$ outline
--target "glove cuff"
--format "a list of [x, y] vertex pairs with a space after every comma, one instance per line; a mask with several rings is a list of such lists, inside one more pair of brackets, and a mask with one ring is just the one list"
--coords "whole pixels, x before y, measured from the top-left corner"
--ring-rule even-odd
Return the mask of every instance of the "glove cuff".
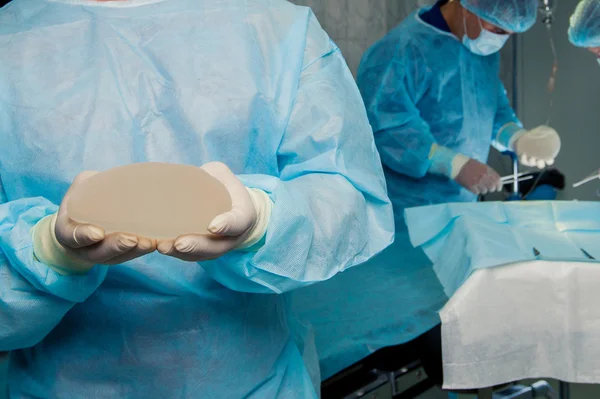
[[55, 229], [57, 214], [52, 214], [40, 220], [31, 230], [33, 245], [33, 253], [35, 258], [40, 262], [46, 265], [61, 275], [84, 274], [88, 272], [94, 265], [88, 262], [78, 260], [69, 255], [68, 249], [61, 245], [58, 241], [55, 234]]
[[503, 126], [498, 132], [496, 138], [496, 142], [507, 149], [514, 152], [516, 149], [515, 145], [517, 140], [523, 136], [527, 131], [523, 127], [516, 123], [510, 122]]
[[459, 154], [448, 148], [434, 144], [431, 149], [429, 158], [431, 163], [428, 172], [432, 174], [442, 175], [454, 180], [458, 175], [470, 158], [462, 154]]
[[258, 189], [246, 188], [254, 205], [257, 215], [257, 220], [249, 235], [246, 239], [237, 249], [241, 251], [250, 252], [258, 251], [264, 244], [267, 230], [272, 212], [273, 203], [269, 196], [263, 191]]

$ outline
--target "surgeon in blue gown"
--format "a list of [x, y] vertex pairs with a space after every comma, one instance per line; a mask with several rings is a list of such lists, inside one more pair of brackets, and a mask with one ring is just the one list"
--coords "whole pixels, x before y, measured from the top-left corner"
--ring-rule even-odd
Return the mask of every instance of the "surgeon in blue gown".
[[[326, 279], [379, 253], [392, 241], [394, 225], [381, 164], [361, 96], [339, 50], [323, 31], [311, 11], [280, 0], [167, 0], [77, 1], [17, 0], [0, 9], [0, 351], [10, 351], [9, 386], [10, 398], [315, 398], [318, 391], [304, 362], [312, 357], [309, 345], [293, 327], [282, 293]], [[65, 195], [96, 171], [147, 160], [199, 166], [220, 179], [229, 188], [234, 208], [211, 223], [211, 236], [183, 236], [172, 242], [120, 233], [107, 234], [96, 226], [78, 225], [68, 218]]]
[[511, 108], [499, 76], [499, 51], [513, 33], [527, 31], [536, 22], [537, 0], [446, 0], [414, 13], [366, 52], [359, 67], [358, 82], [381, 155], [389, 192], [394, 208], [396, 231], [395, 243], [379, 256], [360, 268], [347, 271], [327, 282], [292, 293], [292, 306], [298, 318], [314, 329], [323, 380], [383, 347], [408, 342], [439, 324], [438, 311], [448, 301], [429, 261], [421, 250], [412, 248], [404, 220], [404, 210], [409, 207], [440, 203], [476, 201], [478, 195], [501, 190], [500, 176], [486, 164], [491, 144], [515, 151], [524, 164], [541, 167], [552, 164], [560, 148], [560, 140], [556, 132], [545, 129], [524, 130]]
[[578, 4], [573, 14], [570, 19], [570, 25], [568, 33], [570, 42], [577, 47], [586, 48], [596, 56], [598, 64], [600, 64], [600, 0], [581, 0]]

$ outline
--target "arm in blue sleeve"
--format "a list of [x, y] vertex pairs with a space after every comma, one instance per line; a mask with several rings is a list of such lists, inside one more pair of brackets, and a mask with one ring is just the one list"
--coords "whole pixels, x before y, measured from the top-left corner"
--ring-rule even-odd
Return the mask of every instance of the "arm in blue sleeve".
[[508, 147], [511, 139], [514, 135], [523, 130], [523, 125], [519, 120], [510, 104], [505, 87], [500, 79], [498, 77], [498, 83], [499, 87], [498, 92], [498, 105], [494, 121], [493, 130], [493, 139], [492, 144], [497, 150], [502, 151], [512, 150]]
[[387, 194], [384, 176], [364, 107], [354, 80], [338, 48], [332, 43], [313, 18], [313, 27], [320, 35], [307, 48], [320, 50], [316, 56], [309, 52], [306, 56], [294, 104], [287, 127], [277, 153], [281, 176], [249, 175], [240, 177], [246, 186], [261, 189], [268, 193], [274, 203], [265, 243], [256, 253], [233, 252], [215, 261], [201, 263], [206, 271], [222, 284], [234, 290], [263, 293], [280, 293], [330, 278], [337, 273], [367, 260], [387, 247], [393, 239], [393, 213]]
[[[414, 178], [422, 178], [427, 174], [431, 166], [431, 150], [436, 141], [427, 122], [423, 119], [417, 106], [419, 100], [427, 90], [429, 71], [425, 62], [425, 57], [420, 50], [409, 44], [394, 43], [376, 45], [364, 58], [358, 75], [358, 84], [366, 106], [369, 119], [374, 131], [375, 141], [384, 165], [398, 173], [404, 174]], [[396, 46], [391, 52], [389, 46]]]
[[42, 218], [57, 211], [57, 206], [42, 198], [27, 198], [9, 202], [0, 180], [0, 327], [0, 352], [30, 347], [41, 341], [58, 323], [65, 314], [75, 303], [84, 301], [103, 281], [106, 270], [98, 267], [86, 276], [69, 277], [61, 276], [45, 265], [37, 261], [33, 254], [30, 230]]

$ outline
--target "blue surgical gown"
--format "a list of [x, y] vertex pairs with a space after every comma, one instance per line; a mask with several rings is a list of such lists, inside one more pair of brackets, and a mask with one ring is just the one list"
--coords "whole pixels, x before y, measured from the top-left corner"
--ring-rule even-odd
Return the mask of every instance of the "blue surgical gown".
[[291, 293], [292, 310], [297, 318], [313, 329], [320, 360], [322, 378], [327, 378], [383, 347], [406, 343], [439, 324], [438, 311], [446, 304], [447, 298], [429, 260], [422, 251], [411, 246], [403, 215], [405, 208], [435, 203], [476, 201], [476, 196], [447, 178], [426, 174], [430, 164], [429, 155], [432, 144], [436, 143], [485, 163], [492, 143], [498, 130], [508, 123], [519, 123], [509, 105], [504, 88], [499, 78], [499, 55], [483, 57], [472, 54], [452, 35], [427, 24], [415, 13], [367, 51], [359, 68], [358, 81], [383, 162], [390, 198], [394, 206], [396, 241], [380, 255], [364, 265], [341, 274], [326, 282]]
[[[10, 397], [94, 398], [312, 398], [317, 392], [303, 360], [310, 358], [310, 345], [299, 345], [298, 331], [293, 330], [283, 292], [327, 279], [381, 251], [393, 239], [392, 209], [386, 194], [384, 175], [360, 94], [339, 51], [319, 25], [311, 11], [280, 0], [175, 0], [136, 2], [93, 2], [14, 0], [0, 12], [0, 351], [10, 350], [9, 385]], [[82, 170], [100, 170], [145, 160], [196, 165], [218, 160], [227, 164], [247, 186], [266, 190], [275, 204], [264, 247], [254, 253], [231, 253], [213, 262], [189, 263], [155, 253], [115, 267], [98, 266], [84, 276], [60, 276], [33, 257], [30, 230], [42, 217], [55, 212], [72, 179]]]
[[395, 208], [395, 215], [398, 220], [402, 218], [404, 208], [438, 203], [475, 201], [476, 196], [447, 177], [427, 174], [431, 163], [429, 156], [433, 144], [443, 146], [486, 164], [491, 144], [495, 144], [496, 133], [508, 123], [521, 125], [510, 105], [500, 77], [500, 54], [483, 57], [471, 53], [453, 34], [439, 30], [421, 20], [418, 13], [414, 13], [366, 52], [358, 70], [358, 84], [365, 102], [385, 170], [389, 193]]

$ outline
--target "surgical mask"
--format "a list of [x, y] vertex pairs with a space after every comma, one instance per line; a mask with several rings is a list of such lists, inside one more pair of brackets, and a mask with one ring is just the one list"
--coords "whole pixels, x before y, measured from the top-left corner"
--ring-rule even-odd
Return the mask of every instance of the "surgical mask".
[[469, 49], [473, 53], [482, 56], [487, 56], [495, 53], [501, 50], [508, 40], [510, 36], [507, 34], [498, 34], [489, 31], [482, 26], [480, 18], [478, 19], [481, 27], [481, 32], [478, 38], [474, 39], [469, 38], [466, 32], [466, 18], [464, 22], [465, 26], [465, 33], [462, 40], [463, 45]]
[[600, 58], [597, 58], [597, 61], [600, 66]]

